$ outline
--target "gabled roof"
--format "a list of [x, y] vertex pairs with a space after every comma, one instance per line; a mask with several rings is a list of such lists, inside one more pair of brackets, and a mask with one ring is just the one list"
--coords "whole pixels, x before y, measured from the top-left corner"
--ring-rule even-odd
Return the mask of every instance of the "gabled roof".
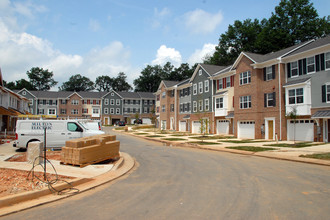
[[154, 99], [155, 97], [156, 96], [152, 93], [148, 92], [137, 92], [141, 98], [150, 99]]
[[221, 70], [221, 71], [214, 74], [213, 77], [226, 73], [230, 72], [232, 67], [232, 65], [228, 66]]
[[32, 91], [30, 91], [25, 88], [24, 88], [20, 90], [16, 90], [13, 92], [20, 93], [22, 91], [28, 92], [28, 93], [36, 98], [36, 96], [32, 93], [30, 92]]
[[177, 81], [173, 81], [163, 80], [164, 84], [167, 88], [177, 85], [179, 82]]
[[103, 98], [109, 94], [113, 92], [113, 93], [117, 94], [120, 98], [124, 98], [122, 96], [117, 93], [119, 92], [117, 92], [112, 89], [110, 91], [105, 93], [101, 98]]
[[196, 76], [199, 69], [200, 68], [201, 68], [210, 76], [212, 76], [220, 72], [226, 68], [228, 67], [226, 66], [222, 66], [206, 64], [198, 64], [191, 78], [190, 77], [190, 82], [194, 80], [195, 76]]

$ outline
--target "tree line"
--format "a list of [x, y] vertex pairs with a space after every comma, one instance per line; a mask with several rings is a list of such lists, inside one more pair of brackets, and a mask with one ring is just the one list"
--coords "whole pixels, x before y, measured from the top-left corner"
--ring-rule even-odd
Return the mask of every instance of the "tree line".
[[[320, 18], [312, 3], [308, 0], [281, 0], [278, 6], [276, 6], [269, 19], [257, 20], [247, 19], [243, 21], [236, 20], [233, 25], [229, 25], [225, 33], [220, 35], [219, 42], [215, 49], [214, 53], [205, 57], [203, 61], [205, 64], [222, 65], [229, 65], [233, 63], [242, 51], [263, 54], [274, 52], [294, 45], [312, 39], [324, 37], [330, 33], [330, 16]], [[197, 65], [190, 66], [186, 63], [182, 63], [179, 67], [174, 67], [169, 61], [164, 65], [147, 65], [141, 72], [139, 77], [133, 81], [135, 91], [148, 92], [153, 92], [157, 91], [159, 85], [162, 80], [181, 81], [191, 77]], [[70, 77], [68, 81], [63, 83], [58, 89], [62, 91], [89, 91], [93, 90], [102, 91], [108, 91], [112, 89], [116, 91], [133, 91], [132, 87], [127, 81], [127, 77], [124, 72], [120, 72], [116, 77], [111, 77], [107, 75], [103, 75], [96, 78], [95, 83], [86, 77], [77, 74]], [[22, 79], [13, 82], [9, 82], [4, 85], [10, 89], [20, 89], [25, 88], [31, 90], [48, 90], [57, 84], [53, 77], [53, 72], [37, 67], [33, 67], [27, 74], [29, 81]]]

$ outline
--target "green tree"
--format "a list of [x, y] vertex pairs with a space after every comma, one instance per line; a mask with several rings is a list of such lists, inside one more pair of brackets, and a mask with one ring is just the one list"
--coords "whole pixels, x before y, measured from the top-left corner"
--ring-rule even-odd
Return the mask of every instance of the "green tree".
[[19, 79], [21, 80], [17, 80], [14, 82], [8, 82], [8, 83], [4, 81], [4, 85], [9, 89], [14, 90], [20, 90], [24, 88], [28, 90], [34, 90], [34, 88], [30, 82], [24, 79]]
[[181, 81], [187, 79], [191, 77], [194, 71], [197, 66], [197, 64], [196, 64], [190, 68], [189, 64], [185, 63], [182, 63], [179, 67], [174, 69], [168, 74], [166, 79], [168, 80], [175, 81]]
[[51, 90], [49, 89], [57, 84], [57, 83], [58, 82], [53, 79], [53, 72], [48, 71], [48, 69], [44, 70], [43, 68], [36, 67], [32, 67], [30, 71], [27, 71], [27, 75], [32, 86], [34, 90], [43, 91]]
[[61, 87], [59, 87], [59, 90], [64, 91], [77, 91], [75, 92], [84, 91], [89, 91], [94, 89], [94, 84], [89, 78], [79, 75], [81, 74], [77, 74], [72, 76], [71, 76], [68, 81], [63, 83]]
[[125, 73], [121, 72], [119, 73], [118, 73], [117, 77], [113, 79], [113, 83], [112, 86], [113, 90], [118, 91], [129, 91], [133, 89], [131, 85], [126, 81], [127, 79], [127, 75], [126, 77]]
[[133, 83], [135, 87], [135, 91], [146, 92], [156, 92], [160, 83], [163, 78], [163, 71], [161, 66], [160, 65], [150, 66], [152, 65], [147, 65], [141, 72], [139, 78], [135, 79], [133, 82]]
[[114, 82], [114, 79], [108, 76], [104, 75], [102, 76], [100, 76], [96, 78], [95, 85], [95, 89], [99, 91], [110, 91]]

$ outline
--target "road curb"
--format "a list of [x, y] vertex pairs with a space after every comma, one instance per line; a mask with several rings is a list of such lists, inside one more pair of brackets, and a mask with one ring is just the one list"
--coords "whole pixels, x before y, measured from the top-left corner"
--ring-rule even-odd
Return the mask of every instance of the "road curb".
[[[48, 188], [39, 191], [22, 193], [20, 194], [0, 198], [0, 217], [39, 206], [70, 197], [78, 193], [59, 195], [53, 195]], [[90, 190], [119, 178], [127, 173], [134, 168], [135, 164], [135, 160], [128, 153], [120, 152], [121, 156], [119, 160], [115, 163], [113, 168], [108, 172], [93, 178], [76, 178], [71, 181], [69, 181], [75, 188], [79, 190], [79, 193], [84, 192]], [[61, 190], [65, 189], [68, 185], [66, 182], [55, 187], [56, 189]]]
[[288, 161], [305, 163], [317, 165], [330, 166], [330, 161], [326, 161], [310, 158], [300, 158], [279, 156], [269, 155], [262, 155], [262, 153], [258, 152], [254, 152], [238, 150], [231, 149], [225, 148], [213, 149], [215, 148], [209, 148], [209, 147], [196, 144], [192, 144], [184, 142], [175, 142], [171, 141], [154, 139], [139, 135], [135, 135], [131, 133], [122, 131], [112, 130], [119, 133], [124, 133], [124, 134], [133, 136], [148, 140], [157, 142], [164, 143], [169, 146], [181, 147], [185, 147], [203, 150], [207, 150], [214, 151], [232, 153], [237, 154], [254, 156], [268, 158], [273, 159], [284, 160]]

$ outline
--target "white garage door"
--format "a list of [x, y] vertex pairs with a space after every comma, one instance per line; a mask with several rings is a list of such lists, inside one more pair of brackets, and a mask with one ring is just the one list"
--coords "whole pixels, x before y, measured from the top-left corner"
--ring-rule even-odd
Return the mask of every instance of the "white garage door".
[[239, 121], [238, 124], [238, 138], [243, 139], [254, 139], [255, 137], [255, 122], [253, 121]]
[[145, 124], [151, 124], [151, 119], [149, 118], [142, 118], [142, 123]]
[[192, 124], [192, 133], [202, 133], [200, 132], [201, 124], [199, 121], [193, 121]]
[[295, 125], [293, 120], [288, 120], [287, 123], [288, 126], [286, 127], [288, 128], [287, 133], [287, 139], [293, 141], [294, 139], [298, 141], [314, 141], [314, 121], [312, 120], [296, 120], [296, 124]]
[[179, 124], [179, 131], [184, 132], [186, 131], [186, 121], [180, 121]]
[[217, 134], [229, 134], [229, 121], [227, 120], [217, 120]]

